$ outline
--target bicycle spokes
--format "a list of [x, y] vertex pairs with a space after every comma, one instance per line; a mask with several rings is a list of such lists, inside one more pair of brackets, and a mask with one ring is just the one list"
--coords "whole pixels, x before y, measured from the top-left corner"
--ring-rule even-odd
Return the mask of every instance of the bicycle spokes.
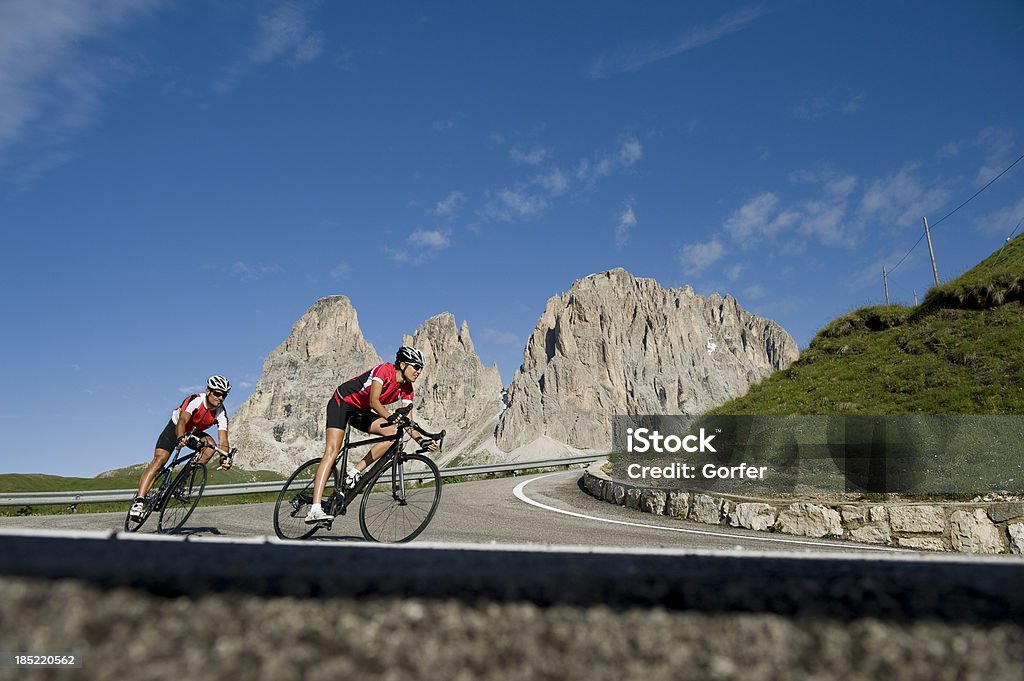
[[401, 460], [389, 462], [367, 483], [360, 508], [360, 524], [364, 535], [368, 540], [384, 542], [401, 542], [408, 541], [420, 534], [429, 522], [436, 510], [441, 491], [440, 476], [435, 464], [426, 457], [418, 455], [404, 455]]
[[[317, 525], [307, 525], [304, 520], [312, 505], [316, 471], [320, 463], [320, 459], [313, 459], [299, 466], [282, 488], [274, 507], [274, 526], [276, 535], [283, 539], [304, 539], [313, 535], [321, 527]], [[329, 504], [337, 485], [337, 469], [330, 475], [324, 491], [322, 502], [331, 514]]]

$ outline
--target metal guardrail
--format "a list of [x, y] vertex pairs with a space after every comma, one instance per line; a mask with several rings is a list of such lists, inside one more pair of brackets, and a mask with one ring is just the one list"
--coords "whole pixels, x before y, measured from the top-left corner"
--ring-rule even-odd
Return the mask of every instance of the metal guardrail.
[[[0, 506], [70, 505], [84, 503], [115, 502], [128, 502], [134, 497], [137, 489], [121, 489], [119, 490], [101, 490], [21, 493], [0, 492]], [[442, 478], [480, 475], [492, 473], [559, 467], [595, 462], [606, 455], [585, 455], [565, 458], [498, 464], [484, 464], [440, 469]], [[219, 496], [279, 491], [283, 487], [285, 480], [276, 481], [211, 485], [205, 489], [204, 496]], [[414, 474], [408, 477], [417, 478]]]

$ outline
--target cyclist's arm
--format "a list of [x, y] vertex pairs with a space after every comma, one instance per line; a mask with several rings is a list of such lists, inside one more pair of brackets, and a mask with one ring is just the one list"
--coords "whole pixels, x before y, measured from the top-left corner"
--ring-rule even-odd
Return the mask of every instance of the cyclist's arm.
[[[413, 439], [422, 447], [425, 446], [430, 451], [438, 451], [438, 446], [435, 440], [426, 438], [415, 426], [408, 431]], [[412, 421], [412, 410], [406, 416]]]
[[386, 409], [380, 400], [383, 387], [382, 383], [376, 380], [372, 380], [371, 382], [368, 400], [371, 410], [383, 418], [387, 419], [391, 417], [391, 412]]
[[176, 426], [176, 435], [178, 443], [181, 444], [188, 430], [188, 425], [191, 421], [193, 414], [181, 408]]
[[225, 410], [222, 407], [217, 415], [217, 421], [216, 419], [218, 434], [219, 448], [225, 452], [230, 451], [228, 436], [229, 424], [227, 415]]

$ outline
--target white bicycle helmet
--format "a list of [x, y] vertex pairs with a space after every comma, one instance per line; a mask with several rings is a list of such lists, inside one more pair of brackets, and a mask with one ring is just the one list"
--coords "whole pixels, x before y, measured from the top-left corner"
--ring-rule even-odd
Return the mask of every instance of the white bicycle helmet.
[[231, 391], [231, 385], [229, 381], [226, 377], [219, 375], [214, 375], [209, 378], [207, 382], [207, 388], [213, 390], [218, 390], [227, 393]]
[[419, 349], [409, 346], [401, 346], [396, 353], [395, 364], [397, 366], [401, 362], [416, 364], [422, 367], [425, 363], [423, 354]]

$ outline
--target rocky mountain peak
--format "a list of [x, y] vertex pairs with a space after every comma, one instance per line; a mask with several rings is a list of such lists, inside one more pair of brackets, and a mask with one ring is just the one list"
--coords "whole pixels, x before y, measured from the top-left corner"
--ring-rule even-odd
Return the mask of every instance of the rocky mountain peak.
[[429, 319], [411, 336], [405, 336], [403, 343], [422, 349], [427, 363], [415, 386], [415, 418], [426, 427], [447, 429], [454, 437], [446, 442], [446, 450], [453, 451], [472, 434], [482, 430], [492, 436], [497, 416], [502, 408], [503, 387], [497, 366], [484, 367], [476, 353], [465, 320], [459, 328], [452, 313], [444, 312]]
[[497, 431], [497, 445], [507, 452], [543, 435], [577, 448], [609, 449], [611, 443], [611, 419], [614, 414], [698, 414], [746, 392], [751, 384], [796, 360], [799, 353], [794, 340], [774, 322], [745, 312], [731, 296], [696, 296], [691, 288], [665, 289], [654, 280], [635, 277], [622, 268], [590, 275], [574, 283], [566, 293], [550, 298], [525, 349], [523, 364], [516, 374], [508, 394], [509, 408], [502, 414]]
[[317, 300], [295, 324], [289, 336], [268, 355], [254, 393], [241, 405], [231, 420], [231, 442], [238, 447], [247, 468], [262, 468], [288, 472], [299, 462], [322, 452], [326, 415], [325, 406], [333, 390], [343, 381], [383, 361], [373, 347], [363, 337], [356, 312], [346, 296], [331, 296]]
[[[346, 296], [331, 296], [318, 300], [294, 325], [289, 336], [268, 356], [254, 394], [241, 406], [231, 419], [231, 438], [247, 468], [263, 468], [289, 473], [300, 462], [323, 453], [327, 401], [339, 384], [384, 361], [362, 335], [355, 310]], [[454, 316], [446, 312], [429, 319], [411, 336], [404, 336], [403, 344], [417, 346], [425, 353], [426, 365], [415, 385], [416, 419], [426, 427], [449, 430], [445, 450], [458, 451], [467, 438], [485, 431], [492, 439], [497, 416], [501, 408], [503, 387], [496, 367], [485, 368], [475, 353], [467, 322], [457, 328]]]

